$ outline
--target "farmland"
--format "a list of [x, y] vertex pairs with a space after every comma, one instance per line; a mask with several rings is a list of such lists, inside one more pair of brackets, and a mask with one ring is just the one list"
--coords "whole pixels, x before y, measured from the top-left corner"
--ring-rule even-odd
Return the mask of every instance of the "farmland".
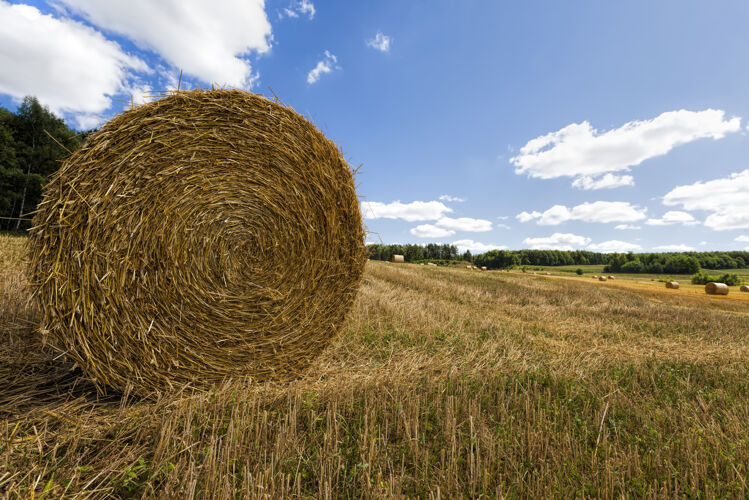
[[234, 379], [207, 393], [180, 392], [142, 400], [119, 393], [100, 394], [67, 359], [42, 343], [34, 331], [38, 313], [28, 304], [23, 269], [23, 238], [0, 235], [0, 427], [0, 495], [13, 498], [81, 496], [150, 497], [365, 497], [398, 496], [446, 498], [465, 497], [629, 496], [746, 497], [749, 490], [749, 302], [689, 293], [670, 293], [657, 281], [649, 288], [582, 278], [478, 271], [369, 261], [362, 286], [343, 333], [299, 379], [260, 384]]

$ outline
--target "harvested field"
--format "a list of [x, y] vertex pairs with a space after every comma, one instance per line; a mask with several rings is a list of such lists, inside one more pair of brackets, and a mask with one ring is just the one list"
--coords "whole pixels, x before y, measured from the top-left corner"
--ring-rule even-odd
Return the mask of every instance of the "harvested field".
[[27, 498], [33, 494], [60, 497], [348, 498], [394, 496], [446, 498], [584, 496], [604, 497], [746, 497], [749, 491], [749, 302], [723, 297], [697, 297], [675, 290], [628, 287], [623, 281], [601, 283], [584, 280], [368, 262], [360, 293], [341, 336], [297, 379], [288, 384], [229, 381], [207, 393], [179, 393], [141, 400], [124, 394], [99, 395], [78, 369], [39, 342], [33, 332], [39, 313], [27, 308], [19, 238], [0, 238], [0, 379], [7, 381], [0, 398], [0, 496]]

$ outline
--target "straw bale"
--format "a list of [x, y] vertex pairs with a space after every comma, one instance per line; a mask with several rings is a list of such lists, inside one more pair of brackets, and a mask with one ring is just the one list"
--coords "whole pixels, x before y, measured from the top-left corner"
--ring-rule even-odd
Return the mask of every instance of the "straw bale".
[[729, 286], [723, 283], [710, 282], [705, 285], [705, 290], [707, 294], [718, 295], [727, 295], [729, 292]]
[[612, 275], [611, 275], [609, 276], [608, 277], [609, 280], [613, 280], [616, 278]]
[[593, 279], [597, 279], [599, 277], [597, 275], [593, 275], [592, 277]]
[[187, 383], [203, 387], [231, 376], [264, 380], [296, 376], [337, 336], [357, 294], [366, 259], [362, 221], [352, 171], [336, 145], [295, 111], [263, 97], [237, 90], [199, 90], [164, 94], [163, 98], [119, 114], [90, 136], [85, 145], [66, 160], [44, 190], [29, 238], [29, 277], [41, 314], [41, 331], [48, 341], [76, 362], [97, 384], [144, 393], [159, 392]]
[[481, 269], [482, 270], [486, 271], [487, 269], [487, 267], [486, 266], [482, 266]]
[[405, 261], [405, 259], [403, 255], [395, 254], [393, 254], [391, 258], [391, 261], [394, 263], [404, 263]]
[[740, 291], [743, 292], [749, 292], [749, 286], [745, 285], [743, 285], [740, 287]]
[[598, 279], [600, 280], [598, 281], [605, 281], [608, 279], [604, 276], [600, 276]]
[[666, 288], [673, 289], [678, 289], [679, 287], [679, 283], [675, 281], [670, 281], [665, 284]]

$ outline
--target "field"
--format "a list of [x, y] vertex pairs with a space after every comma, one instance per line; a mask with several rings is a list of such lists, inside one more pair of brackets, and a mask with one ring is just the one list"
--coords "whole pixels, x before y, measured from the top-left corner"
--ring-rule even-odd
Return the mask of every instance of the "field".
[[36, 313], [27, 303], [21, 238], [0, 237], [0, 497], [19, 498], [101, 497], [316, 498], [405, 497], [439, 498], [520, 497], [747, 497], [749, 486], [749, 302], [666, 290], [629, 288], [586, 278], [565, 278], [376, 262], [368, 263], [363, 285], [344, 332], [300, 379], [259, 385], [246, 380], [229, 381], [209, 393], [182, 392], [142, 401], [120, 393], [99, 394], [64, 357], [43, 344], [34, 332]]

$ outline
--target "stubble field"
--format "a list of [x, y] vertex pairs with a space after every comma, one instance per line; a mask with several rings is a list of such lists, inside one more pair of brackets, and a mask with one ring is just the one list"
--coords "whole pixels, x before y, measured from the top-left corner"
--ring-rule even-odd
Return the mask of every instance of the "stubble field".
[[0, 497], [18, 498], [103, 497], [258, 498], [463, 497], [747, 497], [749, 485], [749, 302], [594, 284], [585, 280], [369, 262], [362, 287], [341, 337], [299, 379], [260, 385], [234, 379], [208, 393], [183, 392], [141, 401], [120, 393], [100, 394], [64, 356], [43, 345], [34, 331], [37, 312], [26, 304], [22, 238], [0, 235]]

